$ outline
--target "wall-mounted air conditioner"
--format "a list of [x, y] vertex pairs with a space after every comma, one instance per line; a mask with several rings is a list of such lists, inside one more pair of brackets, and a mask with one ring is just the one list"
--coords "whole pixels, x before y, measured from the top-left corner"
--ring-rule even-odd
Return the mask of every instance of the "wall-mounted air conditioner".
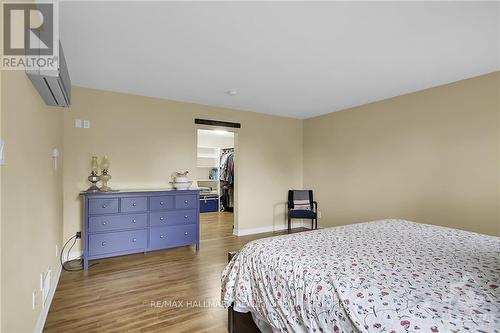
[[55, 70], [27, 70], [26, 73], [41, 96], [47, 105], [65, 107], [69, 107], [71, 100], [71, 83], [62, 47], [59, 43], [59, 68]]

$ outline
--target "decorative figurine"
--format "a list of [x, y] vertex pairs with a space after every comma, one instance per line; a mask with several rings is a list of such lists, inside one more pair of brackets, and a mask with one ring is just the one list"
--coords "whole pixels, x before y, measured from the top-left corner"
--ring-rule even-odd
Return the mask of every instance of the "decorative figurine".
[[100, 179], [102, 182], [102, 186], [100, 187], [100, 191], [104, 192], [108, 192], [113, 190], [111, 188], [107, 186], [108, 181], [112, 178], [108, 173], [109, 167], [109, 161], [107, 156], [104, 156], [101, 162], [100, 166], [102, 174], [101, 173]]
[[91, 162], [91, 174], [88, 178], [89, 182], [93, 183], [92, 184], [87, 190], [87, 192], [96, 192], [100, 191], [96, 184], [101, 178], [98, 174], [98, 161], [96, 156], [93, 156]]

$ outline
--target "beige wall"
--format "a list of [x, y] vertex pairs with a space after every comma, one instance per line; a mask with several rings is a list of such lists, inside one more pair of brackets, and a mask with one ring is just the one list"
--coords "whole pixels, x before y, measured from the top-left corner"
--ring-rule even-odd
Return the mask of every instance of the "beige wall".
[[[302, 183], [302, 121], [293, 119], [152, 98], [74, 87], [72, 95], [72, 106], [64, 115], [64, 235], [65, 239], [82, 229], [81, 204], [77, 194], [89, 186], [86, 178], [89, 173], [90, 156], [108, 154], [111, 162], [110, 173], [113, 178], [109, 184], [114, 188], [168, 187], [172, 171], [189, 170], [193, 176], [196, 167], [197, 127], [194, 123], [194, 118], [205, 118], [242, 123], [242, 128], [237, 131], [236, 141], [237, 157], [237, 192], [239, 229], [284, 225], [285, 221], [285, 209], [286, 193], [289, 188], [300, 187]], [[74, 119], [87, 119], [91, 121], [91, 129], [74, 129]]]
[[499, 118], [500, 110], [499, 96], [500, 72], [491, 74], [366, 105], [310, 119], [304, 121], [304, 185], [315, 190], [322, 212], [321, 226], [332, 226], [383, 218], [403, 218], [420, 222], [441, 225], [500, 236], [499, 202], [500, 156]]
[[[50, 268], [55, 273], [58, 266], [58, 258], [55, 251], [57, 244], [61, 249], [62, 229], [62, 168], [53, 170], [51, 154], [54, 147], [62, 148], [63, 131], [63, 110], [46, 106], [23, 71], [2, 72], [1, 99], [2, 106], [1, 121], [1, 134], [7, 145], [6, 156], [6, 165], [1, 166], [1, 240], [2, 332], [33, 332], [41, 310], [41, 297], [39, 289], [40, 273]], [[31, 307], [32, 291], [37, 291], [37, 306], [34, 312]]]
[[[2, 317], [3, 313], [2, 308], [2, 298], [3, 292], [2, 294], [3, 286], [1, 269], [2, 271], [2, 205], [2, 194], [1, 187], [2, 189], [1, 174], [2, 174], [1, 169], [1, 164], [0, 166], [0, 332], [2, 327]], [[2, 139], [2, 110], [2, 75], [3, 71], [0, 69], [0, 139]], [[4, 36], [3, 35], [3, 31], [0, 26], [0, 35]], [[2, 37], [0, 37], [0, 42], [4, 43]]]
[[[498, 157], [497, 171], [500, 170], [500, 71], [495, 74], [497, 75], [496, 80], [496, 94], [497, 116], [498, 132], [497, 159]], [[497, 177], [497, 213], [499, 217], [499, 220], [500, 220], [500, 173]], [[497, 221], [497, 231], [496, 235], [500, 237], [500, 221], [499, 221]], [[499, 10], [500, 12], [500, 8], [499, 6]]]

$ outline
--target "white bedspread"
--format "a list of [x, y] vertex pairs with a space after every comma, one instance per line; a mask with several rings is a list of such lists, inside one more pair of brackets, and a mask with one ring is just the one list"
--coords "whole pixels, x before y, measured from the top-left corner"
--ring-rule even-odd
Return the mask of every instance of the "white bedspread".
[[225, 308], [234, 303], [235, 311], [251, 313], [270, 324], [274, 331], [281, 332], [500, 332], [500, 238], [400, 220], [378, 221], [268, 238], [249, 242], [231, 261], [222, 274], [222, 300]]

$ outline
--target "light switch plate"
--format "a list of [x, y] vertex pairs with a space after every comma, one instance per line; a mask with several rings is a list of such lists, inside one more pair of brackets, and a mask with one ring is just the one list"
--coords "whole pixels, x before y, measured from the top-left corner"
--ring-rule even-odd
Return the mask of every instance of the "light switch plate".
[[90, 120], [83, 120], [83, 128], [87, 129], [90, 128]]
[[82, 120], [80, 119], [76, 119], [75, 122], [75, 128], [82, 128]]

